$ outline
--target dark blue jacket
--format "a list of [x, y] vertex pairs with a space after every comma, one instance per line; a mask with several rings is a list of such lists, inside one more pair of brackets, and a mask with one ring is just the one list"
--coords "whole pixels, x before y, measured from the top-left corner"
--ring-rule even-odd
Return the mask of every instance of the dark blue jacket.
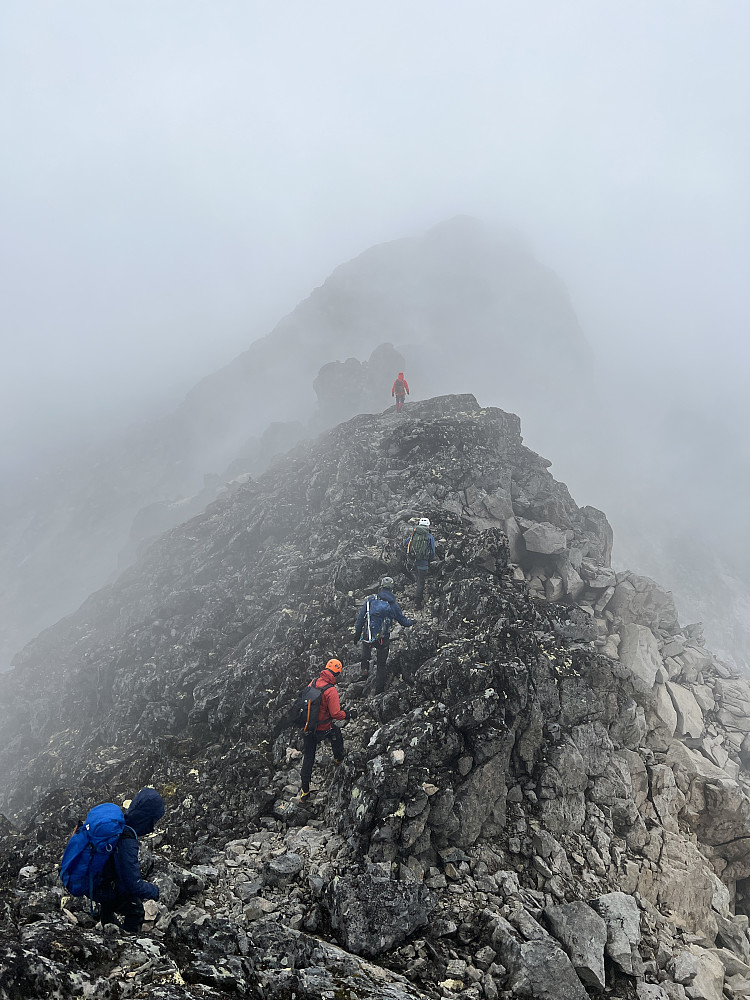
[[[410, 627], [415, 624], [414, 620], [406, 618], [403, 613], [392, 592], [383, 588], [376, 595], [379, 600], [386, 601], [390, 606], [389, 616], [384, 619], [383, 633], [382, 637], [387, 637], [393, 620], [405, 627]], [[368, 603], [371, 598], [367, 598], [358, 615], [355, 627], [355, 641], [359, 641], [365, 625]]]
[[119, 898], [159, 899], [159, 887], [142, 879], [138, 859], [138, 837], [153, 832], [155, 824], [164, 814], [165, 806], [162, 797], [154, 788], [146, 787], [138, 792], [125, 814], [126, 828], [120, 837], [111, 862], [105, 866], [102, 884], [95, 890], [94, 897], [99, 902], [110, 902]]
[[[427, 542], [428, 550], [426, 559], [416, 560], [415, 565], [417, 569], [426, 570], [429, 568], [429, 562], [436, 557], [435, 539], [431, 532], [428, 536]], [[407, 549], [414, 533], [410, 532], [406, 537], [404, 541], [404, 548]]]

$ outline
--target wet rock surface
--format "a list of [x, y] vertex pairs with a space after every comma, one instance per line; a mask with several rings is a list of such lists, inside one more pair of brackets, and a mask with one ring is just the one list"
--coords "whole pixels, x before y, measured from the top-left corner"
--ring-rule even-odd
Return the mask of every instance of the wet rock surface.
[[[9, 997], [351, 997], [586, 998], [605, 994], [617, 998], [749, 996], [750, 801], [746, 774], [750, 685], [704, 648], [698, 630], [680, 625], [670, 597], [648, 579], [610, 569], [611, 532], [601, 512], [578, 507], [541, 458], [523, 446], [517, 418], [458, 395], [408, 405], [403, 414], [358, 417], [295, 452], [266, 476], [240, 484], [200, 515], [157, 541], [132, 569], [26, 648], [14, 672], [0, 680], [0, 990]], [[98, 924], [86, 901], [65, 895], [56, 868], [74, 823], [98, 800], [122, 802], [147, 782], [161, 790], [168, 808], [160, 828], [140, 846], [143, 872], [161, 887], [140, 936]], [[414, 586], [401, 564], [402, 541], [413, 518], [427, 515], [439, 549], [414, 628], [393, 630], [387, 689], [378, 696], [360, 676], [352, 628], [357, 609], [383, 573], [391, 575], [406, 615], [413, 613]], [[294, 695], [334, 653], [344, 662], [340, 698], [359, 715], [345, 727], [346, 760], [335, 768], [327, 746], [320, 746], [309, 801], [298, 801], [302, 741], [280, 723]]]

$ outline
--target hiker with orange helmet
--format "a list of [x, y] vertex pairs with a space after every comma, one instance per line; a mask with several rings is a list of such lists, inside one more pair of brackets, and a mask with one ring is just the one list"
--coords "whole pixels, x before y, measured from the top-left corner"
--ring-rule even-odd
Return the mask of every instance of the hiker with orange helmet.
[[399, 372], [397, 377], [392, 386], [392, 395], [396, 400], [396, 412], [401, 412], [405, 399], [405, 395], [409, 395], [409, 386], [404, 376], [404, 372]]
[[310, 794], [310, 781], [318, 744], [325, 740], [330, 742], [335, 764], [340, 766], [344, 757], [343, 736], [340, 729], [333, 725], [334, 720], [348, 720], [357, 716], [356, 710], [343, 710], [340, 705], [338, 692], [336, 688], [342, 669], [341, 661], [335, 658], [329, 660], [317, 679], [308, 686], [323, 689], [320, 701], [317, 726], [314, 733], [304, 735], [303, 760], [301, 774], [301, 785], [300, 800], [306, 800]]

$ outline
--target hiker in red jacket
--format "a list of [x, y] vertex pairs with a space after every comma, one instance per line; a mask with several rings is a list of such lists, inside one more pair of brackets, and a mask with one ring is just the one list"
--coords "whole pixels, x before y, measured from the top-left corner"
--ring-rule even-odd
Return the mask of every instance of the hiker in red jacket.
[[335, 764], [340, 766], [344, 757], [344, 745], [341, 730], [333, 725], [334, 720], [348, 720], [356, 717], [356, 710], [341, 710], [336, 686], [342, 670], [342, 663], [337, 659], [330, 659], [320, 675], [310, 686], [321, 688], [328, 686], [321, 696], [317, 727], [315, 733], [303, 737], [304, 745], [301, 775], [301, 785], [300, 800], [306, 800], [310, 794], [310, 781], [318, 743], [324, 740], [330, 741]]
[[409, 395], [409, 387], [403, 372], [399, 372], [397, 378], [394, 382], [392, 388], [392, 395], [396, 400], [396, 412], [401, 412], [405, 399], [405, 395]]

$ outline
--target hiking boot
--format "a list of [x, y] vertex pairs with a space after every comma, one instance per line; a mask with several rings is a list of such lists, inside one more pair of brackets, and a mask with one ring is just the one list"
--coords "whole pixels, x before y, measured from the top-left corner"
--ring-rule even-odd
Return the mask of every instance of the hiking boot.
[[307, 801], [312, 794], [311, 790], [300, 790], [299, 797], [299, 802]]
[[339, 766], [343, 763], [343, 759], [338, 759], [334, 758], [334, 765], [338, 767]]

